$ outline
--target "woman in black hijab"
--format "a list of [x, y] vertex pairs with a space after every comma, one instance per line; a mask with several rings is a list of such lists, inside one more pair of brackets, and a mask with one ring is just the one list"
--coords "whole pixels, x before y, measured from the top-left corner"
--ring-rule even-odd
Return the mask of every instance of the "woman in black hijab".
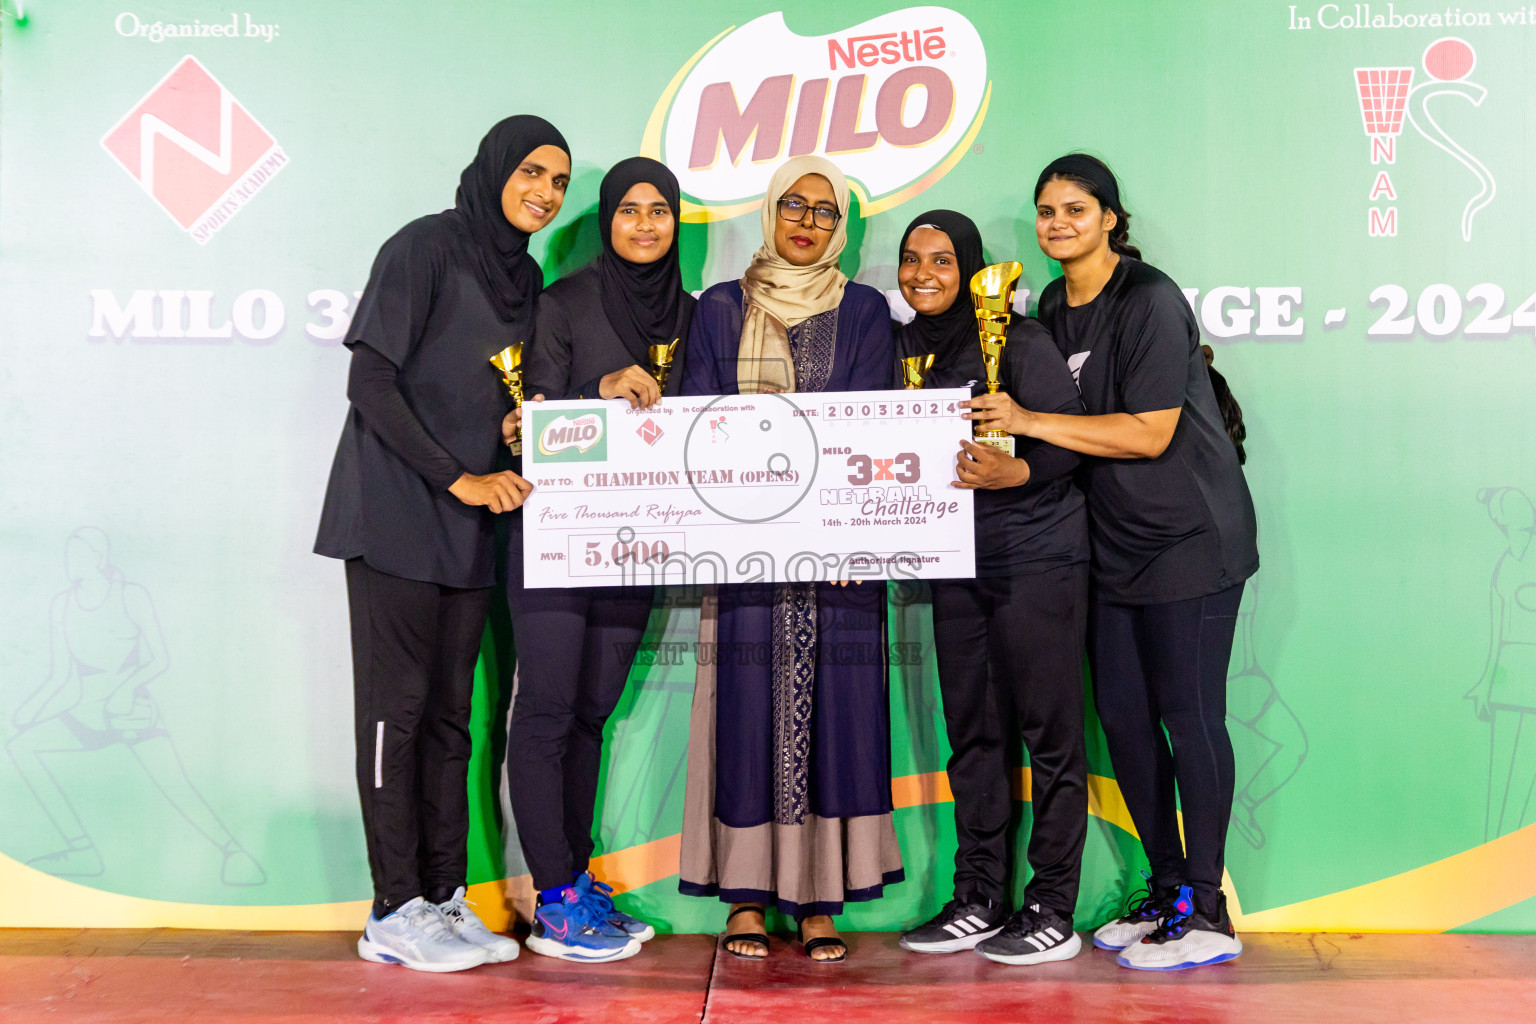
[[557, 129], [539, 117], [517, 115], [494, 126], [461, 176], [455, 208], [412, 221], [382, 245], [350, 328], [349, 409], [331, 472], [314, 551], [345, 560], [352, 635], [358, 779], [375, 900], [358, 947], [362, 958], [429, 971], [451, 971], [516, 957], [516, 942], [489, 932], [463, 901], [467, 869], [469, 721], [473, 675], [495, 575], [493, 515], [520, 507], [530, 487], [517, 473], [494, 469], [502, 439], [513, 421], [506, 392], [488, 359], [506, 346], [530, 340], [541, 271], [527, 251], [530, 234], [551, 223], [560, 208], [570, 173], [569, 149]]
[[[933, 919], [904, 933], [900, 945], [915, 952], [945, 953], [974, 948], [994, 961], [1022, 965], [1069, 959], [1082, 948], [1073, 928], [1087, 811], [1081, 668], [1086, 620], [1089, 553], [1084, 499], [1071, 480], [1078, 457], [1056, 446], [1016, 438], [1017, 458], [966, 440], [957, 456], [958, 487], [975, 489], [976, 578], [932, 581], [933, 622], [942, 701], [952, 754], [946, 768], [954, 797], [957, 841], [953, 897]], [[898, 357], [934, 357], [922, 387], [968, 387], [973, 395], [985, 392], [985, 376], [970, 289], [971, 277], [985, 265], [981, 237], [969, 217], [938, 209], [916, 217], [902, 237], [897, 281], [916, 318], [895, 328]], [[1015, 315], [1009, 326], [1001, 374], [1002, 390], [1062, 414], [1081, 414], [1082, 404], [1067, 365], [1039, 320]], [[1011, 915], [1007, 899], [1011, 799], [1006, 729], [1020, 728], [1030, 760], [1033, 821], [1027, 854], [1033, 873], [1021, 909]]]
[[[654, 590], [646, 585], [567, 589], [524, 589], [521, 519], [515, 516], [508, 562], [508, 599], [518, 653], [518, 692], [512, 711], [507, 748], [510, 797], [520, 843], [540, 897], [528, 948], [577, 962], [604, 962], [632, 955], [655, 931], [650, 925], [615, 911], [604, 887], [587, 872], [605, 723], [620, 698], [649, 617]], [[639, 156], [618, 163], [601, 184], [598, 214], [603, 250], [591, 263], [557, 282], [541, 296], [534, 342], [525, 359], [526, 388], [536, 399], [625, 398], [632, 408], [650, 408], [663, 394], [649, 370], [649, 346], [677, 342], [666, 393], [675, 395], [695, 300], [683, 287], [676, 237], [680, 202], [679, 184], [665, 165]], [[595, 916], [607, 929], [566, 928], [568, 920], [589, 921]]]

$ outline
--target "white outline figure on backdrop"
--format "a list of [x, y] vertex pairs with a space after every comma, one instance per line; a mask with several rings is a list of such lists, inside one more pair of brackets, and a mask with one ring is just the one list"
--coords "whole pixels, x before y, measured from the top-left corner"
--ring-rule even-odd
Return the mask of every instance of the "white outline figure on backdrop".
[[1228, 676], [1228, 714], [1239, 774], [1231, 824], [1254, 849], [1262, 849], [1268, 839], [1257, 819], [1257, 809], [1291, 779], [1304, 763], [1309, 749], [1306, 733], [1298, 718], [1281, 697], [1273, 681], [1259, 665], [1253, 638], [1253, 623], [1258, 587], [1250, 585], [1242, 596], [1233, 652], [1243, 661], [1243, 667]]
[[262, 868], [229, 832], [187, 776], [148, 686], [170, 667], [165, 642], [149, 593], [140, 585], [128, 582], [111, 561], [108, 535], [94, 527], [81, 527], [70, 534], [65, 546], [65, 567], [71, 585], [53, 598], [49, 611], [50, 669], [46, 681], [24, 701], [13, 716], [14, 736], [5, 744], [22, 777], [66, 843], [63, 849], [27, 861], [31, 866], [60, 877], [93, 877], [104, 872], [102, 856], [51, 770], [46, 755], [79, 754], [123, 743], [169, 803], [222, 853], [221, 880], [228, 885], [261, 885], [267, 880]]
[[1536, 730], [1536, 554], [1531, 553], [1536, 535], [1536, 508], [1524, 493], [1514, 488], [1488, 488], [1476, 495], [1505, 537], [1508, 545], [1495, 564], [1490, 589], [1491, 626], [1489, 654], [1480, 680], [1464, 697], [1473, 701], [1476, 717], [1490, 723], [1489, 789], [1485, 823], [1485, 842], [1514, 831], [1530, 823], [1536, 778], [1536, 735], [1523, 735], [1526, 725]]

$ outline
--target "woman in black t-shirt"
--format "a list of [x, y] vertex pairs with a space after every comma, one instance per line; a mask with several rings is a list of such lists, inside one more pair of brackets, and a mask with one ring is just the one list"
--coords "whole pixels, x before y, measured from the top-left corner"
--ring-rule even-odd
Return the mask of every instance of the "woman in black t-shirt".
[[[605, 887], [588, 873], [605, 723], [622, 695], [651, 610], [654, 588], [641, 585], [562, 589], [524, 587], [522, 524], [520, 513], [511, 519], [507, 595], [518, 659], [518, 687], [509, 725], [507, 764], [510, 803], [538, 899], [528, 946], [536, 952], [576, 962], [607, 962], [633, 955], [655, 932], [651, 925], [615, 910]], [[539, 298], [537, 326], [524, 363], [525, 391], [538, 399], [626, 399], [636, 410], [653, 406], [662, 395], [650, 371], [649, 346], [677, 341], [666, 393], [676, 394], [682, 357], [696, 301], [683, 287], [676, 236], [681, 197], [675, 175], [657, 161], [636, 156], [612, 167], [600, 186], [598, 217], [603, 249], [592, 262], [551, 285]]]
[[[952, 752], [946, 767], [954, 798], [957, 841], [953, 897], [934, 918], [902, 934], [901, 946], [916, 952], [945, 953], [974, 948], [999, 963], [1032, 964], [1071, 959], [1082, 947], [1073, 929], [1087, 816], [1087, 765], [1084, 747], [1081, 666], [1088, 598], [1088, 539], [1083, 497], [1070, 477], [1080, 457], [1049, 443], [1019, 438], [1016, 457], [967, 440], [958, 454], [958, 486], [975, 490], [976, 578], [932, 581], [935, 644], [946, 729]], [[898, 357], [933, 356], [922, 386], [985, 391], [985, 372], [968, 284], [984, 263], [981, 236], [969, 217], [937, 209], [916, 217], [902, 238], [897, 277], [904, 297], [917, 313], [910, 323], [893, 327]], [[1002, 388], [1024, 405], [1066, 415], [1081, 415], [1083, 404], [1062, 357], [1038, 319], [1015, 316], [1009, 326], [1001, 377]], [[1027, 854], [1033, 873], [1017, 913], [1007, 905], [1011, 799], [1005, 724], [1016, 720], [1030, 757], [1033, 818]]]
[[[1022, 408], [1006, 395], [983, 396], [971, 402], [977, 421], [1083, 453], [1092, 546], [1092, 598], [1088, 639], [1098, 710], [1119, 784], [1151, 864], [1149, 894], [1095, 934], [1095, 945], [1120, 950], [1119, 963], [1132, 968], [1168, 970], [1226, 961], [1241, 953], [1220, 888], [1234, 783], [1233, 755], [1225, 724], [1226, 675], [1243, 583], [1258, 567], [1255, 515], [1236, 449], [1217, 405], [1194, 316], [1176, 283], [1141, 259], [1127, 240], [1128, 222], [1113, 175], [1100, 160], [1076, 153], [1049, 164], [1036, 183], [1037, 243], [1065, 274], [1043, 290], [1038, 311], [1076, 377], [1088, 416], [1062, 416]], [[1177, 820], [1183, 808], [1184, 843]]]
[[375, 899], [358, 948], [363, 959], [445, 972], [516, 957], [517, 943], [487, 931], [464, 900], [467, 867], [469, 724], [474, 671], [495, 577], [494, 517], [520, 507], [531, 487], [513, 471], [496, 471], [498, 452], [513, 422], [507, 394], [489, 359], [506, 346], [530, 340], [542, 273], [528, 250], [529, 235], [551, 223], [561, 207], [570, 172], [569, 150], [560, 132], [541, 118], [525, 115], [504, 119], [485, 136], [475, 159], [462, 173], [454, 208], [412, 221], [382, 245], [346, 337], [351, 363], [347, 392], [351, 405], [335, 456], [314, 551], [345, 560], [352, 638], [358, 782]]

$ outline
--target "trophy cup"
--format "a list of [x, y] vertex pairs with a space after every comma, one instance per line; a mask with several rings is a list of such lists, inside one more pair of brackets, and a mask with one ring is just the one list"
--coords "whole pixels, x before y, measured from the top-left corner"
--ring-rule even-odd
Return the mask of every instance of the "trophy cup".
[[902, 357], [900, 361], [904, 382], [907, 387], [913, 389], [921, 389], [926, 375], [934, 362], [935, 355], [931, 353], [923, 355]]
[[657, 383], [660, 390], [664, 392], [672, 365], [675, 352], [679, 339], [675, 338], [671, 342], [650, 345], [648, 350], [651, 367], [651, 372]]
[[[1006, 342], [1006, 330], [1011, 317], [1011, 309], [1017, 283], [1022, 273], [1022, 266], [1018, 262], [1010, 261], [985, 267], [974, 275], [969, 284], [979, 331], [988, 395], [999, 391], [1001, 362]], [[975, 442], [995, 447], [1012, 457], [1015, 451], [1015, 439], [1007, 431], [973, 429]]]
[[[523, 404], [523, 386], [521, 364], [522, 344], [518, 343], [508, 347], [493, 356], [489, 360], [502, 374], [505, 385], [513, 401], [514, 408], [520, 408]], [[520, 422], [509, 445], [512, 456], [522, 455], [521, 428]]]

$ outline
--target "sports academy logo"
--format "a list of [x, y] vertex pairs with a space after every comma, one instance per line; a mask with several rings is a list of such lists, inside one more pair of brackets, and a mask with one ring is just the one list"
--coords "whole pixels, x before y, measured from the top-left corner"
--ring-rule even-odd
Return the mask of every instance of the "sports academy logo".
[[683, 220], [695, 222], [719, 220], [755, 210], [775, 167], [789, 157], [814, 154], [831, 158], [847, 175], [865, 217], [889, 209], [921, 193], [954, 167], [974, 143], [990, 99], [985, 50], [975, 27], [962, 15], [946, 7], [922, 6], [892, 12], [827, 36], [799, 36], [788, 28], [780, 11], [724, 31], [706, 44], [679, 70], [655, 106], [645, 132], [641, 152], [665, 163], [677, 176], [685, 195]]
[[105, 149], [142, 188], [197, 244], [205, 244], [288, 164], [289, 158], [274, 138], [196, 58], [187, 55], [100, 140]]
[[578, 462], [606, 460], [606, 410], [600, 409], [588, 412], [578, 412], [569, 416], [562, 413], [534, 410], [534, 422], [538, 452], [543, 458], [538, 462]]
[[[1432, 42], [1422, 53], [1421, 64], [1427, 80], [1414, 85], [1415, 67], [1355, 67], [1355, 84], [1373, 165], [1396, 163], [1397, 142], [1406, 121], [1418, 134], [1462, 164], [1477, 180], [1478, 190], [1463, 207], [1460, 226], [1463, 239], [1470, 242], [1475, 214], [1494, 201], [1496, 182], [1486, 166], [1451, 137], [1434, 118], [1429, 101], [1442, 96], [1457, 96], [1479, 108], [1487, 94], [1486, 88], [1468, 79], [1476, 65], [1476, 54], [1470, 43], [1457, 37], [1445, 37]], [[1374, 206], [1369, 209], [1368, 232], [1370, 236], [1396, 236], [1398, 232], [1398, 210], [1396, 206]], [[1376, 172], [1369, 196], [1371, 203], [1395, 202], [1399, 197], [1388, 168]]]

